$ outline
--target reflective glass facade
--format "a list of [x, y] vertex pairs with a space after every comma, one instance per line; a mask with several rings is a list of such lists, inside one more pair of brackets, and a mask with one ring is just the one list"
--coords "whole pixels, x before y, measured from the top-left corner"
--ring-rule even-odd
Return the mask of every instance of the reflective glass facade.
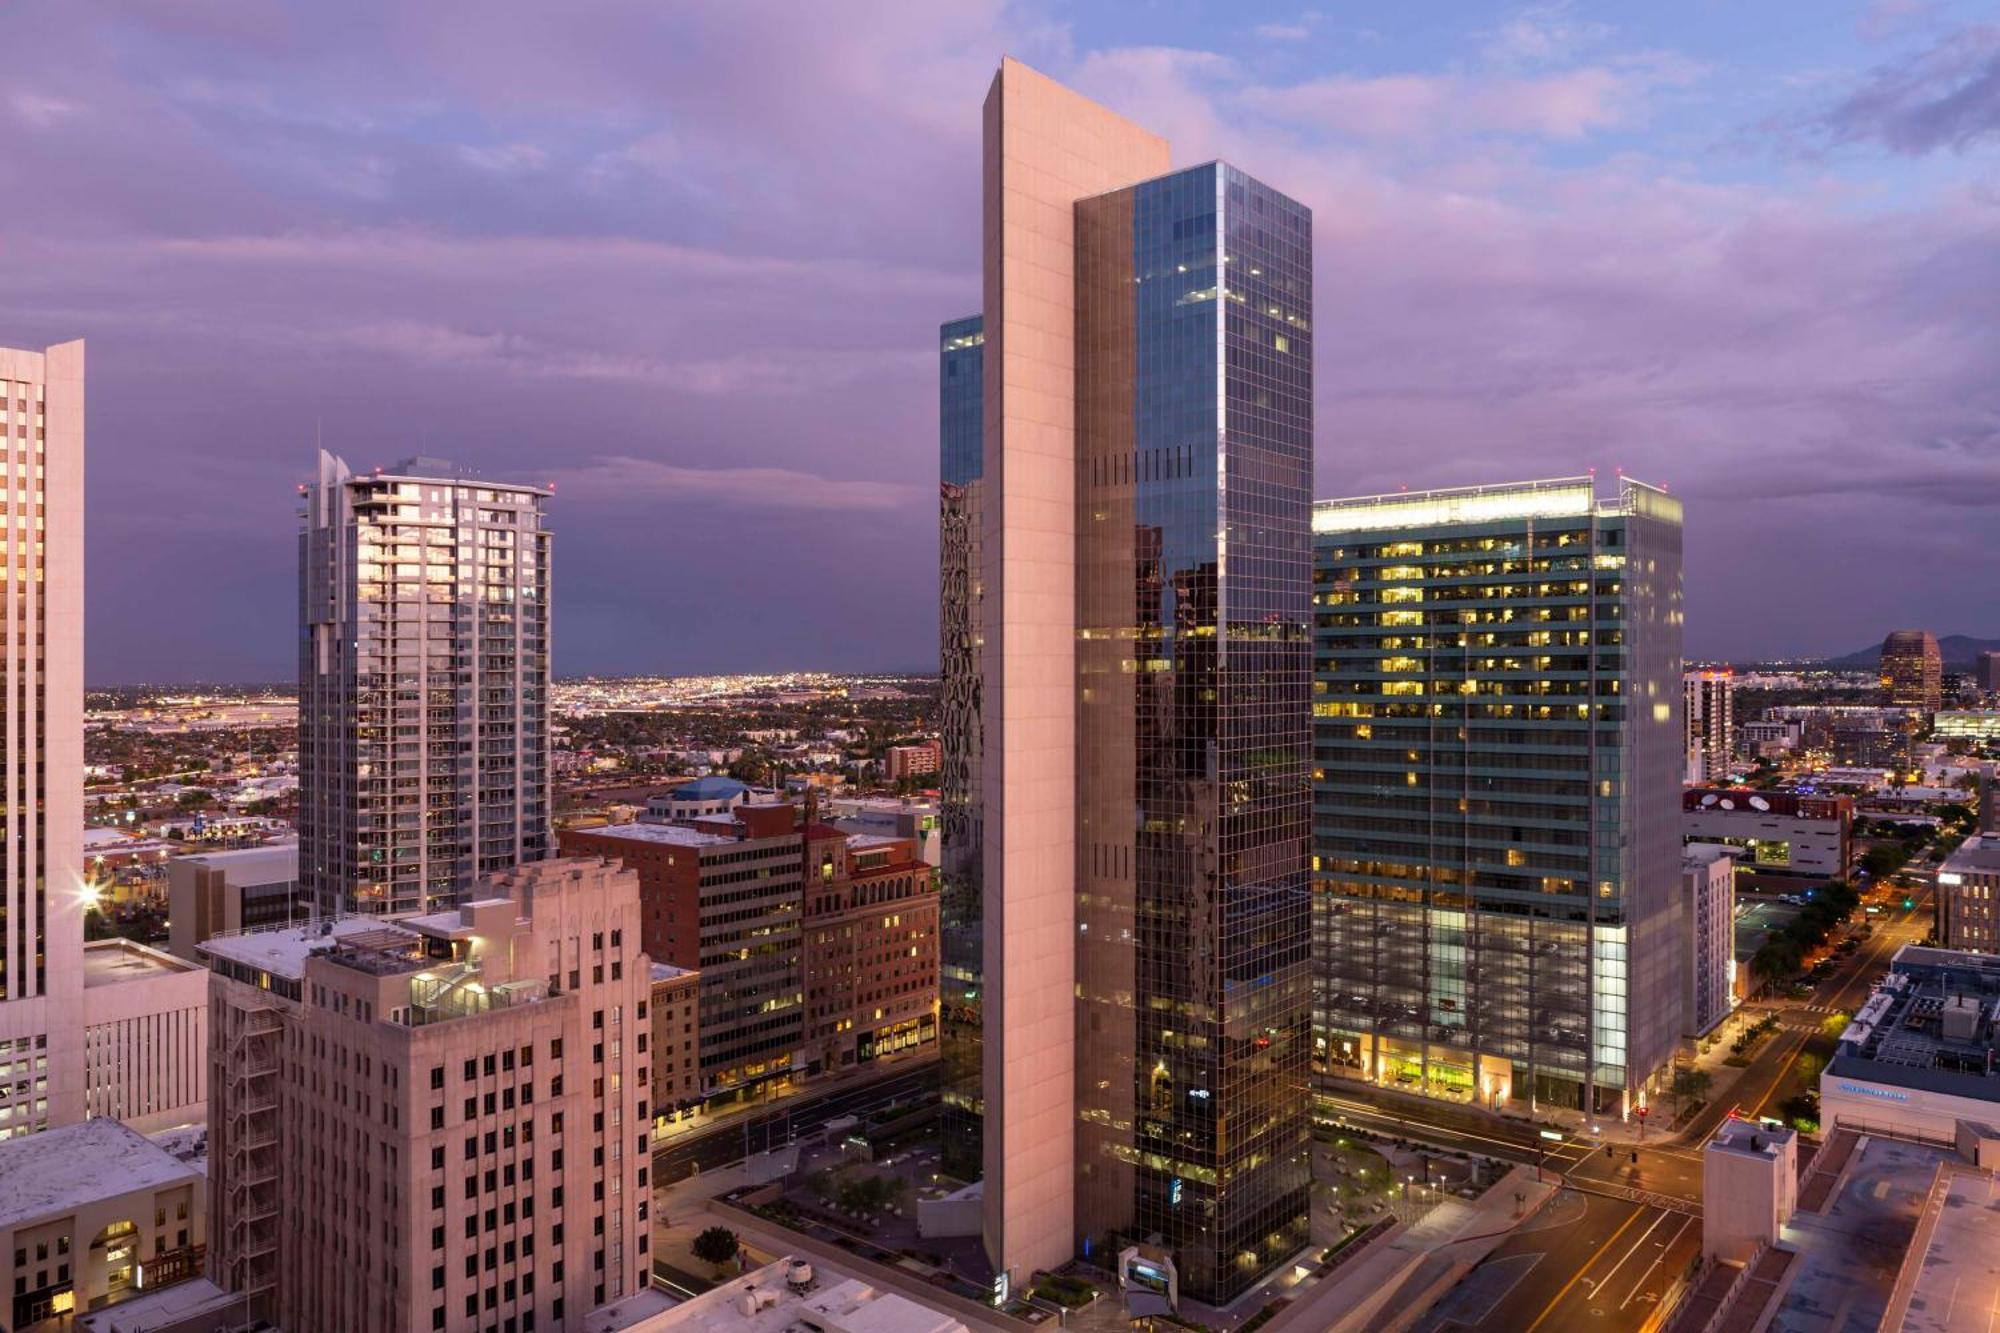
[[1680, 1021], [1684, 950], [1677, 945], [1681, 752], [1681, 506], [1662, 492], [1630, 481], [1602, 500], [1586, 479], [1330, 502], [1315, 510], [1315, 948], [1323, 981], [1317, 996], [1315, 1066], [1334, 1083], [1342, 1074], [1446, 1098], [1626, 1113], [1670, 1056]]
[[1310, 1011], [1309, 754], [1312, 404], [1310, 212], [1223, 164], [1206, 164], [1076, 204], [1078, 683], [1077, 1232], [1087, 1248], [1158, 1234], [1174, 1254], [1182, 1294], [1215, 1304], [1230, 1300], [1307, 1242]]
[[943, 753], [939, 778], [941, 810], [941, 1058], [943, 1066], [943, 1161], [948, 1172], [976, 1179], [982, 1170], [981, 1022], [982, 931], [982, 679], [981, 530], [983, 522], [982, 439], [984, 340], [982, 316], [947, 322], [940, 331], [940, 658]]

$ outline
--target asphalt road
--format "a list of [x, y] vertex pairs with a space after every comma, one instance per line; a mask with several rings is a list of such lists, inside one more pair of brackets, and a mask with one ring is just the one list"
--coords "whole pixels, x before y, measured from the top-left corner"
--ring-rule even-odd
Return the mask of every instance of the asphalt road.
[[877, 1079], [848, 1084], [820, 1093], [808, 1093], [774, 1102], [769, 1110], [741, 1113], [704, 1132], [670, 1142], [654, 1151], [654, 1186], [670, 1185], [700, 1170], [709, 1170], [738, 1161], [750, 1153], [767, 1151], [814, 1135], [827, 1120], [846, 1115], [867, 1115], [893, 1105], [913, 1105], [923, 1096], [937, 1093], [939, 1070], [934, 1060], [919, 1064], [900, 1066]]

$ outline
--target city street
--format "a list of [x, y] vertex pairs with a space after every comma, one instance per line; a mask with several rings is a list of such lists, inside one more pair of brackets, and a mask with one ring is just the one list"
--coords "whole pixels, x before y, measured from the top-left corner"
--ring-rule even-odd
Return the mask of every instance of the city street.
[[655, 1177], [658, 1184], [672, 1184], [698, 1171], [710, 1170], [817, 1134], [828, 1120], [848, 1115], [866, 1116], [894, 1105], [911, 1105], [937, 1088], [938, 1072], [933, 1059], [860, 1078], [842, 1081], [826, 1089], [805, 1092], [724, 1119], [712, 1128], [671, 1140], [653, 1149]]
[[1897, 905], [1873, 918], [1874, 932], [1807, 998], [1780, 1000], [1765, 1007], [1780, 1017], [1780, 1028], [1758, 1048], [1749, 1067], [1678, 1133], [1660, 1135], [1657, 1142], [1604, 1142], [1566, 1131], [1554, 1142], [1535, 1124], [1458, 1104], [1435, 1102], [1357, 1082], [1341, 1085], [1340, 1094], [1320, 1101], [1342, 1126], [1532, 1164], [1561, 1176], [1567, 1187], [1538, 1218], [1500, 1247], [1439, 1303], [1421, 1327], [1428, 1329], [1544, 1330], [1637, 1327], [1700, 1251], [1701, 1146], [1730, 1112], [1760, 1115], [1807, 1085], [1800, 1073], [1802, 1054], [1828, 1054], [1838, 1035], [1829, 1020], [1858, 1008], [1898, 947], [1921, 941], [1931, 925], [1930, 889], [1912, 890], [1910, 909]]

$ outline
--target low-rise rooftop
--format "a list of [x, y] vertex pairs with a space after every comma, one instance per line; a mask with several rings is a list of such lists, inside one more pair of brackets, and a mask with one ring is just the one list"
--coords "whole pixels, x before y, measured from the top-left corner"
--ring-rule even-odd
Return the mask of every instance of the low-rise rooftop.
[[131, 941], [118, 939], [92, 942], [86, 945], [83, 954], [83, 979], [86, 990], [156, 977], [202, 970], [195, 965]]
[[698, 848], [736, 841], [733, 837], [682, 825], [643, 822], [609, 825], [577, 830], [590, 835], [626, 839], [639, 842]]
[[351, 917], [319, 924], [214, 936], [196, 946], [200, 953], [295, 981], [302, 978], [306, 957], [331, 948], [336, 941], [349, 940], [385, 930], [382, 920], [365, 917]]
[[1892, 958], [1891, 970], [1844, 1030], [1826, 1072], [1836, 1077], [2000, 1102], [2000, 957], [1907, 945]]
[[0, 1141], [0, 1229], [59, 1216], [91, 1202], [180, 1183], [201, 1184], [201, 1173], [115, 1119], [102, 1117]]
[[1940, 883], [1948, 885], [1956, 882], [1946, 876], [1970, 874], [1994, 875], [2000, 873], [2000, 834], [1979, 834], [1965, 839], [1940, 865], [1938, 875]]

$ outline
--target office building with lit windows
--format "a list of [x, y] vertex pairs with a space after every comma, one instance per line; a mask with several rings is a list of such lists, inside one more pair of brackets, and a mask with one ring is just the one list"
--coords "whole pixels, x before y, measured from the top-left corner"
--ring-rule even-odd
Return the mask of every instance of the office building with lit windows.
[[1606, 495], [1589, 478], [1326, 501], [1315, 507], [1314, 896], [1317, 967], [1316, 1062], [1330, 1085], [1345, 1076], [1451, 1099], [1629, 1115], [1642, 1101], [1681, 1034], [1680, 783], [1682, 771], [1681, 504], [1660, 490], [1625, 478]]
[[1309, 799], [1312, 392], [1311, 216], [1305, 207], [1221, 162], [1171, 172], [1164, 141], [1009, 59], [986, 98], [980, 625], [985, 1245], [1005, 1284], [1128, 1237], [1156, 1237], [1178, 1293], [1210, 1303], [1231, 1301], [1307, 1243], [1310, 1001]]
[[300, 540], [299, 891], [323, 913], [393, 914], [453, 905], [479, 877], [549, 855], [548, 673], [550, 537], [541, 525], [547, 490], [483, 481], [437, 459], [415, 459], [357, 476], [337, 457], [321, 452], [316, 481], [304, 487]]
[[1943, 666], [1940, 648], [1934, 635], [1930, 631], [1898, 630], [1886, 636], [1881, 649], [1880, 679], [1888, 704], [1917, 708], [1934, 714], [1941, 707]]
[[1724, 779], [1735, 754], [1734, 677], [1728, 670], [1693, 670], [1684, 673], [1684, 720], [1687, 763], [1685, 780], [1690, 783], [1707, 783]]
[[981, 769], [982, 765], [982, 526], [984, 522], [981, 433], [984, 345], [983, 320], [976, 315], [945, 323], [940, 330], [940, 679], [942, 747], [939, 773], [941, 958], [939, 1027], [942, 1070], [942, 1158], [946, 1169], [965, 1178], [982, 1173], [981, 979], [983, 970]]

